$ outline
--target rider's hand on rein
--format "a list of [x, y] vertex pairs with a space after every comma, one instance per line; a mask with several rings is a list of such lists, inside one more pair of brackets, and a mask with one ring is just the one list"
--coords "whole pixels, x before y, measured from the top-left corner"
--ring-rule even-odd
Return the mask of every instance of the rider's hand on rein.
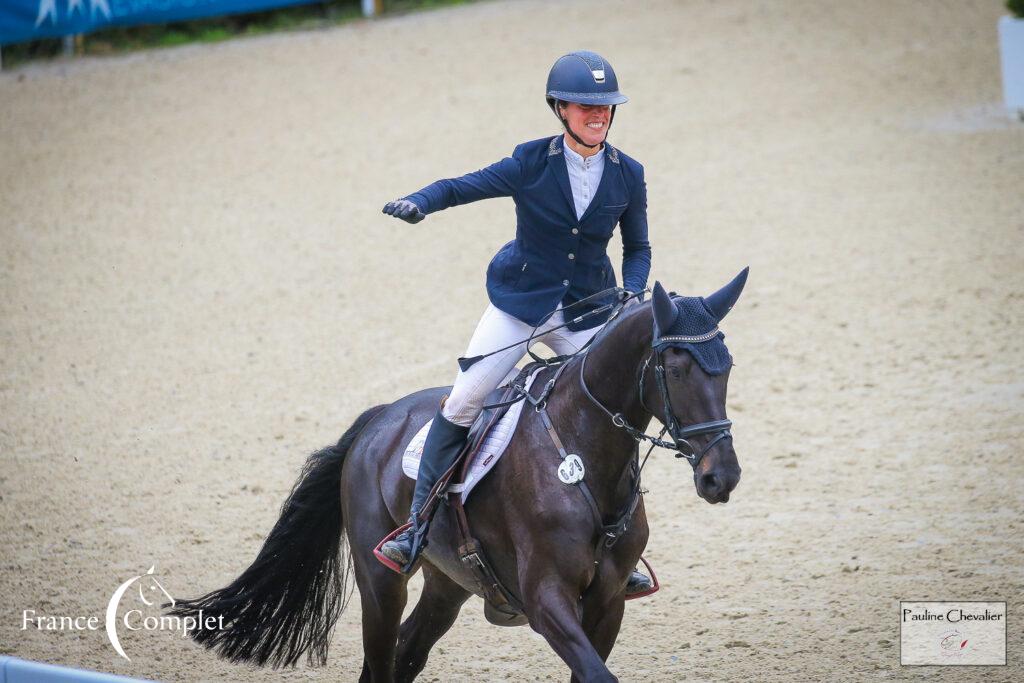
[[405, 199], [401, 199], [386, 203], [383, 209], [383, 213], [399, 218], [411, 224], [417, 223], [423, 220], [427, 216], [412, 202]]
[[633, 306], [638, 305], [643, 302], [647, 290], [635, 293], [625, 289], [621, 289], [619, 293], [619, 298], [620, 302], [624, 302], [623, 309], [629, 308]]

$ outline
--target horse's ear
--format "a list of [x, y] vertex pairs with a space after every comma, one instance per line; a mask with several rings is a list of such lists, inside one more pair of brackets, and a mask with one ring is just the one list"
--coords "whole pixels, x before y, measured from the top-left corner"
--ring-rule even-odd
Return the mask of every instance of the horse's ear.
[[652, 294], [652, 304], [654, 313], [655, 331], [659, 337], [669, 330], [674, 323], [678, 314], [678, 310], [675, 304], [660, 283], [656, 280]]
[[713, 294], [703, 299], [704, 303], [714, 317], [720, 322], [727, 315], [738, 299], [743, 289], [746, 282], [749, 270], [749, 266], [743, 269], [731, 282]]

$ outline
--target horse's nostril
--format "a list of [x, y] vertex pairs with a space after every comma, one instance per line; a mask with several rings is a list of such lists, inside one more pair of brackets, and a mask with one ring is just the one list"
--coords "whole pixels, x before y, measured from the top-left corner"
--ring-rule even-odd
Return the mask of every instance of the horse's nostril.
[[713, 473], [707, 473], [702, 476], [701, 481], [702, 487], [707, 495], [714, 495], [718, 493], [721, 486], [721, 482], [718, 476]]

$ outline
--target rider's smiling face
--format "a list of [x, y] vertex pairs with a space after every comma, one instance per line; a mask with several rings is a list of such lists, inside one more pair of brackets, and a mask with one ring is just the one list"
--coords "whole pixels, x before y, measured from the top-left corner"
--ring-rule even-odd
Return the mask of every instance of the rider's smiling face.
[[605, 138], [610, 121], [611, 106], [605, 105], [586, 105], [570, 102], [562, 105], [562, 113], [568, 123], [571, 130], [589, 145], [599, 145]]

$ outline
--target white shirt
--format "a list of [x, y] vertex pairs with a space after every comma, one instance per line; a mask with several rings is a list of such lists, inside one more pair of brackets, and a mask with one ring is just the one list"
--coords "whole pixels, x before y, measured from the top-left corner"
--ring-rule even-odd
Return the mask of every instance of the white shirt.
[[590, 204], [601, 180], [605, 163], [605, 155], [603, 147], [598, 153], [585, 158], [573, 150], [563, 142], [563, 151], [565, 159], [576, 212], [578, 219], [582, 216]]

